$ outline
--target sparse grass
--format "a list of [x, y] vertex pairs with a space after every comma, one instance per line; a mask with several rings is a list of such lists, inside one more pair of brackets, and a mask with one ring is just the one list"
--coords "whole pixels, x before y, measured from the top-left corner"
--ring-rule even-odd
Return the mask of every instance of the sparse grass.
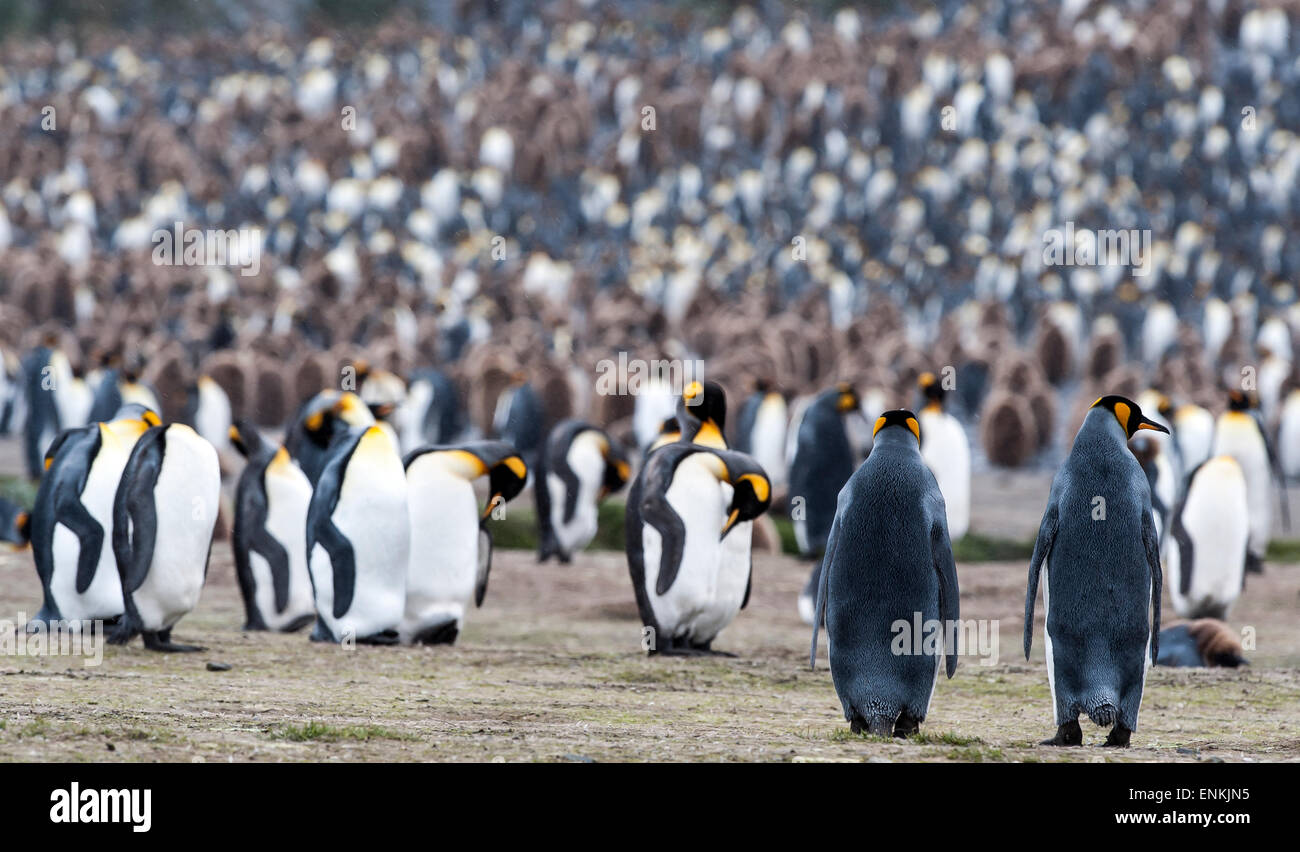
[[954, 558], [959, 562], [1026, 561], [1032, 557], [1034, 541], [1018, 541], [987, 536], [977, 533], [968, 533], [965, 537], [952, 543]]
[[964, 737], [948, 731], [936, 734], [926, 731], [919, 731], [908, 738], [913, 743], [928, 745], [937, 745], [941, 744], [959, 746], [966, 746], [983, 743], [978, 737]]
[[19, 738], [45, 737], [50, 731], [51, 727], [49, 721], [44, 717], [37, 716], [33, 719], [21, 727], [17, 732]]
[[0, 497], [11, 501], [29, 510], [34, 504], [37, 488], [37, 483], [29, 482], [25, 477], [17, 476], [0, 476]]
[[1266, 561], [1291, 563], [1300, 562], [1300, 539], [1274, 539], [1269, 545], [1266, 557]]
[[285, 725], [271, 731], [274, 738], [297, 742], [317, 741], [334, 742], [347, 740], [354, 741], [368, 741], [373, 739], [394, 740], [414, 740], [418, 738], [413, 735], [376, 725], [359, 725], [337, 726], [313, 721], [300, 725]]

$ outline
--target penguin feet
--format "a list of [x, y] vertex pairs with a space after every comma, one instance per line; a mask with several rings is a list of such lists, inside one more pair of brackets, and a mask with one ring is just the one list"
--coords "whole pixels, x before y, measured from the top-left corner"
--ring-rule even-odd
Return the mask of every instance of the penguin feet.
[[454, 619], [427, 628], [411, 638], [411, 643], [420, 645], [454, 644], [458, 637], [459, 629]]
[[1039, 745], [1056, 746], [1081, 746], [1083, 741], [1081, 728], [1076, 718], [1058, 727], [1057, 734], [1051, 739], [1042, 741]]
[[173, 643], [170, 639], [170, 630], [164, 631], [142, 631], [145, 648], [149, 650], [165, 653], [191, 653], [203, 651], [207, 649], [201, 646]]
[[730, 652], [720, 651], [712, 649], [710, 642], [690, 646], [692, 651], [701, 656], [708, 656], [732, 658], [737, 658], [737, 654]]
[[1104, 744], [1104, 747], [1116, 747], [1123, 748], [1129, 746], [1132, 731], [1121, 723], [1117, 721], [1111, 730]]
[[400, 641], [398, 632], [392, 629], [388, 629], [365, 637], [361, 637], [356, 640], [358, 644], [377, 645], [396, 645]]
[[868, 719], [858, 716], [850, 720], [850, 728], [853, 733], [859, 735], [865, 734], [886, 739], [890, 738], [894, 731], [895, 720], [889, 716], [881, 715], [875, 715]]
[[301, 630], [313, 622], [317, 617], [313, 614], [308, 614], [299, 617], [284, 627], [281, 632], [288, 633], [294, 633]]
[[1253, 553], [1248, 550], [1246, 554], [1245, 565], [1245, 572], [1252, 574], [1263, 574], [1263, 563], [1261, 557]]
[[904, 711], [899, 717], [894, 727], [893, 734], [894, 738], [905, 738], [910, 736], [919, 732], [920, 720], [914, 717], [909, 713]]
[[111, 631], [107, 633], [105, 640], [108, 644], [115, 645], [126, 645], [141, 632], [134, 628], [128, 619], [123, 618], [118, 621]]

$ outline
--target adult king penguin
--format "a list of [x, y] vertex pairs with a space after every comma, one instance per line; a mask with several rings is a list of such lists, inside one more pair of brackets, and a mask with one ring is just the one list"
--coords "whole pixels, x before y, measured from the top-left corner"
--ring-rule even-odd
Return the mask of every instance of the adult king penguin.
[[147, 649], [165, 652], [201, 651], [202, 647], [172, 643], [170, 636], [176, 622], [196, 607], [205, 581], [220, 497], [221, 478], [216, 448], [185, 424], [151, 427], [136, 442], [123, 471], [113, 505], [112, 544], [121, 583], [124, 614], [107, 640], [113, 644], [125, 644], [140, 633]]
[[[1270, 491], [1276, 465], [1273, 451], [1262, 424], [1253, 411], [1254, 405], [1250, 394], [1236, 389], [1229, 391], [1228, 409], [1218, 418], [1215, 429], [1212, 456], [1230, 455], [1237, 460], [1245, 477], [1247, 489], [1247, 506], [1250, 530], [1246, 569], [1250, 573], [1262, 573], [1263, 562], [1272, 533], [1273, 506]], [[1285, 487], [1279, 487], [1279, 496], [1283, 504], [1284, 519], [1289, 523]]]
[[326, 390], [317, 394], [301, 406], [286, 430], [285, 445], [291, 458], [298, 463], [310, 482], [315, 485], [327, 460], [331, 455], [330, 448], [334, 440], [350, 431], [375, 425], [376, 421], [373, 413], [357, 394], [347, 391]]
[[[407, 575], [405, 610], [399, 633], [403, 642], [433, 644], [454, 643], [462, 627], [466, 607], [471, 599], [480, 607], [486, 594], [492, 555], [492, 539], [486, 523], [496, 510], [521, 492], [526, 484], [529, 470], [512, 445], [498, 441], [476, 441], [454, 446], [424, 448], [408, 455], [405, 462], [409, 491], [411, 545]], [[480, 513], [472, 483], [487, 475], [490, 493], [486, 508]]]
[[766, 381], [758, 381], [755, 391], [745, 402], [738, 414], [737, 420], [735, 450], [750, 455], [768, 472], [774, 487], [779, 488], [786, 483], [785, 449], [789, 419], [787, 403], [782, 394], [770, 388]]
[[312, 640], [377, 644], [395, 644], [405, 605], [410, 539], [406, 477], [401, 458], [390, 433], [378, 425], [356, 428], [331, 444], [307, 509], [306, 548], [318, 615]]
[[1225, 619], [1243, 587], [1250, 529], [1247, 482], [1241, 466], [1233, 456], [1224, 455], [1210, 459], [1188, 475], [1186, 494], [1172, 519], [1168, 547], [1168, 566], [1172, 575], [1171, 593], [1175, 610], [1180, 617], [1192, 619], [1203, 618]]
[[[810, 663], [815, 668], [818, 630], [825, 616], [832, 679], [853, 733], [903, 737], [915, 732], [926, 717], [939, 670], [946, 659], [946, 675], [951, 678], [958, 662], [954, 628], [960, 616], [959, 586], [947, 528], [948, 520], [942, 492], [920, 453], [921, 428], [915, 415], [906, 409], [882, 413], [875, 423], [873, 451], [841, 490], [820, 573]], [[898, 623], [917, 626], [920, 635], [898, 634]]]
[[961, 423], [944, 409], [946, 390], [936, 375], [926, 372], [919, 379], [919, 385], [926, 401], [918, 417], [921, 430], [921, 453], [924, 461], [934, 475], [945, 501], [949, 534], [952, 539], [962, 539], [969, 529], [970, 513], [971, 463], [969, 443]]
[[1128, 441], [1142, 429], [1168, 433], [1166, 428], [1144, 417], [1137, 404], [1122, 396], [1110, 395], [1098, 398], [1086, 416], [1067, 459], [1056, 473], [1029, 566], [1024, 625], [1024, 652], [1028, 660], [1032, 641], [1035, 605], [1041, 570], [1045, 616], [1046, 656], [1057, 734], [1044, 745], [1081, 745], [1082, 734], [1077, 715], [1084, 713], [1099, 726], [1113, 725], [1105, 745], [1126, 746], [1137, 725], [1147, 666], [1157, 658], [1162, 577], [1149, 480], [1128, 447]]
[[297, 631], [312, 622], [316, 612], [305, 547], [307, 514], [313, 488], [302, 470], [290, 458], [286, 448], [266, 442], [251, 423], [242, 420], [230, 428], [230, 441], [248, 461], [236, 486], [232, 547], [238, 581], [246, 612], [245, 630]]
[[570, 562], [573, 554], [589, 545], [597, 532], [599, 503], [608, 495], [621, 489], [630, 477], [630, 466], [625, 451], [603, 430], [579, 420], [565, 420], [556, 425], [547, 438], [538, 459], [535, 494], [539, 532], [538, 562], [544, 562], [554, 556], [564, 563]]
[[160, 424], [157, 413], [138, 405], [125, 405], [114, 420], [62, 432], [45, 454], [45, 473], [37, 493], [30, 523], [33, 556], [45, 600], [34, 621], [113, 619], [123, 614], [122, 588], [112, 548], [113, 510], [118, 485], [134, 444], [150, 428]]
[[843, 383], [822, 392], [806, 408], [798, 428], [797, 445], [789, 473], [789, 492], [790, 512], [798, 548], [803, 556], [817, 560], [798, 599], [799, 615], [807, 623], [812, 623], [823, 555], [835, 513], [838, 494], [853, 473], [857, 463], [845, 424], [845, 416], [860, 410], [860, 398], [849, 384]]
[[680, 441], [663, 446], [649, 456], [627, 505], [625, 532], [629, 569], [643, 625], [651, 631], [647, 648], [650, 654], [715, 654], [710, 644], [748, 602], [752, 574], [748, 538], [731, 545], [728, 537], [746, 534], [741, 528], [765, 511], [771, 499], [771, 485], [761, 467], [747, 455]]

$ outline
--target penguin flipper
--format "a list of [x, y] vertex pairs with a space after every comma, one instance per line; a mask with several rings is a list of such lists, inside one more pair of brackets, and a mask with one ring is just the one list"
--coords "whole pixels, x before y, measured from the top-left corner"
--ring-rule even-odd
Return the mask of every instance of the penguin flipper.
[[662, 540], [661, 561], [656, 582], [656, 593], [661, 596], [666, 594], [672, 586], [679, 571], [684, 551], [685, 537], [685, 527], [680, 517], [662, 494], [651, 493], [642, 501], [641, 514], [643, 519], [660, 533]]
[[815, 670], [818, 636], [824, 617], [827, 598], [828, 580], [838, 542], [838, 523], [832, 521], [832, 526], [828, 537], [827, 548], [821, 560], [813, 624], [813, 629], [810, 652], [810, 669]]
[[341, 618], [351, 607], [355, 590], [355, 554], [350, 542], [338, 529], [330, 518], [325, 518], [319, 523], [315, 541], [324, 548], [331, 562], [334, 601], [333, 610], [334, 618]]
[[1185, 596], [1189, 595], [1194, 567], [1194, 548], [1188, 531], [1182, 522], [1182, 515], [1185, 504], [1185, 500], [1180, 504], [1173, 517], [1169, 532], [1178, 546], [1179, 580], [1180, 593]]
[[55, 521], [67, 527], [78, 537], [80, 544], [76, 581], [76, 590], [79, 595], [85, 593], [92, 583], [98, 564], [105, 537], [103, 527], [89, 512], [77, 496], [61, 503]]
[[580, 485], [579, 479], [568, 463], [567, 458], [562, 454], [557, 453], [555, 458], [550, 461], [548, 472], [554, 473], [563, 482], [565, 490], [565, 499], [563, 517], [564, 524], [570, 524], [576, 514]]
[[751, 554], [747, 582], [743, 598], [740, 609], [743, 610], [746, 608], [749, 601], [752, 588], [752, 577], [753, 573], [752, 558], [752, 552]]
[[154, 490], [161, 467], [165, 444], [165, 430], [161, 427], [152, 427], [137, 442], [126, 464], [114, 499], [112, 545], [124, 593], [134, 592], [144, 582], [152, 561], [157, 530], [157, 517]]
[[492, 536], [485, 523], [481, 523], [479, 533], [478, 560], [476, 572], [475, 591], [475, 602], [476, 608], [481, 606], [486, 594], [490, 571], [493, 545], [492, 544]]
[[[956, 624], [960, 617], [960, 595], [956, 567], [946, 526], [942, 521], [936, 521], [932, 528], [932, 547], [934, 566], [939, 581], [939, 606], [941, 623], [944, 627], [943, 635], [948, 636], [948, 626]], [[952, 677], [957, 667], [958, 660], [956, 642], [945, 648], [946, 666], [946, 674], [948, 678]]]
[[283, 613], [288, 604], [290, 579], [288, 554], [282, 544], [277, 540], [263, 527], [255, 532], [250, 543], [250, 552], [258, 553], [267, 561], [270, 570], [276, 613]]
[[1154, 523], [1150, 512], [1144, 512], [1142, 522], [1142, 538], [1151, 577], [1151, 602], [1152, 616], [1151, 639], [1149, 655], [1153, 664], [1158, 657], [1163, 578], [1159, 552], [1159, 543], [1154, 530]]
[[[1048, 507], [1044, 514], [1029, 567], [1025, 608], [1024, 631], [1024, 648], [1025, 658], [1029, 659], [1032, 641], [1034, 621], [1034, 608], [1038, 592], [1039, 572], [1043, 563], [1050, 554], [1058, 528], [1058, 506], [1054, 500]], [[1149, 524], [1150, 512], [1147, 516]]]

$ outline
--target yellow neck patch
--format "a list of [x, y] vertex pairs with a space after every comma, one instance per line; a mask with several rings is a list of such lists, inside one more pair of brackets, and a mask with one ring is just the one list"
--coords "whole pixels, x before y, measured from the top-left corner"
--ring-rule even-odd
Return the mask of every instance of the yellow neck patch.
[[695, 443], [719, 449], [726, 449], [727, 445], [720, 431], [712, 420], [705, 420], [702, 424], [693, 441]]

